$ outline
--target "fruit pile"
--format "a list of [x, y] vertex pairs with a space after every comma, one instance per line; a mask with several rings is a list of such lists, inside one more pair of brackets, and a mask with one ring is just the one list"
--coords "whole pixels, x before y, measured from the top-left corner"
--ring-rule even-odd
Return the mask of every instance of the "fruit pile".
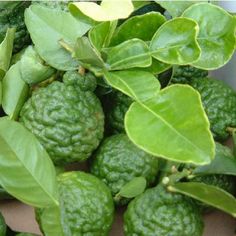
[[[231, 58], [235, 50], [236, 40], [236, 17], [212, 3], [157, 1], [138, 1], [124, 0], [120, 2], [105, 0], [99, 3], [58, 1], [0, 1], [0, 187], [0, 199], [16, 199], [35, 208], [35, 216], [43, 236], [106, 236], [110, 233], [116, 209], [124, 207], [123, 228], [124, 236], [202, 236], [204, 229], [203, 215], [216, 208], [236, 217], [236, 187], [235, 183], [236, 165], [236, 92], [225, 83], [211, 77], [209, 72], [225, 65]], [[4, 218], [0, 215], [0, 236], [10, 235], [29, 236], [34, 234], [13, 232], [4, 222]], [[231, 140], [231, 147], [226, 145], [227, 140]]]

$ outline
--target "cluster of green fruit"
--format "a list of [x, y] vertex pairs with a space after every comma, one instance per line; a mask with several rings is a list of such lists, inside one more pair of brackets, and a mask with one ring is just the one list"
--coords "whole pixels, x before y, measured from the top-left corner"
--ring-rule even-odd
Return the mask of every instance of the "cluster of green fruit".
[[[235, 193], [234, 177], [230, 175], [216, 174], [199, 175], [193, 173], [197, 167], [191, 164], [170, 162], [157, 157], [139, 148], [131, 141], [126, 133], [124, 124], [125, 114], [134, 100], [103, 82], [91, 72], [80, 66], [79, 70], [61, 71], [54, 68], [42, 72], [37, 82], [30, 85], [27, 94], [27, 99], [17, 111], [16, 120], [34, 135], [49, 155], [56, 168], [61, 168], [57, 176], [59, 199], [59, 208], [52, 206], [36, 209], [36, 218], [44, 235], [49, 236], [105, 236], [109, 234], [113, 221], [115, 208], [128, 205], [127, 209], [124, 214], [124, 232], [126, 236], [202, 236], [204, 227], [202, 213], [213, 209], [207, 205], [179, 193], [174, 193], [168, 186], [169, 181], [205, 183], [223, 189], [231, 194]], [[229, 129], [236, 128], [236, 92], [221, 81], [208, 77], [208, 71], [189, 66], [177, 66], [169, 69], [169, 73], [160, 74], [158, 78], [163, 87], [175, 84], [187, 84], [199, 92], [204, 109], [209, 119], [211, 131], [216, 142], [216, 157], [225, 156], [230, 159], [235, 159], [231, 149], [219, 143], [225, 141], [230, 135]], [[24, 23], [24, 10], [29, 6], [28, 2], [6, 2], [0, 4], [0, 25], [5, 26], [0, 29], [0, 41], [3, 40], [8, 27], [16, 27], [16, 32], [14, 47], [14, 52], [19, 52], [12, 57], [12, 65], [22, 65], [32, 55], [35, 64], [40, 65], [42, 70], [48, 65], [37, 55], [36, 49], [30, 45], [30, 38]], [[34, 2], [49, 8], [58, 7], [67, 12], [66, 3], [48, 2]], [[69, 171], [69, 164], [86, 162], [88, 167], [85, 171]], [[2, 218], [0, 230], [0, 236], [6, 235], [7, 228]], [[156, 10], [157, 4], [150, 4], [144, 12]], [[2, 190], [1, 198], [7, 198], [12, 197]], [[17, 233], [13, 235], [25, 236], [33, 234]], [[55, 231], [59, 224], [62, 231]], [[3, 21], [1, 17], [5, 19], [10, 18], [9, 22]], [[6, 116], [4, 108], [1, 115]], [[137, 14], [143, 14], [140, 10]], [[13, 14], [16, 20], [12, 20]]]

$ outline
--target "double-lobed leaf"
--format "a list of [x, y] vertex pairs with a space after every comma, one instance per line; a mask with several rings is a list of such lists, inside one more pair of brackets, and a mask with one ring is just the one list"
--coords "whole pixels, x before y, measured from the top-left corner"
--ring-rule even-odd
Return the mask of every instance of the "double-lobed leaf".
[[77, 21], [70, 13], [59, 10], [50, 9], [45, 7], [36, 5], [31, 5], [25, 12], [25, 21], [26, 25], [36, 49], [40, 56], [51, 66], [59, 70], [74, 70], [78, 68], [78, 61], [72, 58], [71, 53], [62, 47], [59, 41], [62, 40], [69, 44], [73, 46], [76, 42], [77, 38], [82, 36], [91, 28], [91, 24], [84, 23], [81, 21]]
[[196, 61], [191, 63], [193, 66], [204, 69], [209, 70], [217, 69], [227, 63], [230, 59], [233, 54], [235, 49], [236, 39], [235, 35], [236, 23], [234, 17], [221, 8], [212, 4], [206, 3], [200, 3], [194, 5], [190, 7], [184, 12], [182, 16], [192, 19], [198, 23], [200, 29], [199, 34], [197, 39], [200, 46], [202, 52], [200, 58]]
[[116, 46], [109, 48], [106, 50], [107, 58], [106, 62], [109, 66], [109, 70], [123, 70], [136, 67], [147, 67], [151, 65], [152, 61], [148, 46], [145, 42], [139, 39], [130, 39]]
[[236, 200], [234, 196], [223, 190], [217, 187], [209, 185], [207, 185], [203, 183], [188, 182], [186, 183], [177, 183], [172, 186], [167, 187], [170, 191], [180, 193], [186, 195], [202, 202], [209, 205], [221, 210], [233, 216], [234, 217], [236, 217]]
[[153, 37], [150, 44], [150, 48], [152, 56], [157, 59], [165, 63], [170, 64], [179, 64], [179, 65], [191, 63], [195, 61], [200, 57], [201, 51], [197, 42], [197, 37], [199, 30], [197, 23], [193, 20], [181, 17], [182, 18], [176, 18], [168, 21], [161, 26], [157, 31]]
[[55, 169], [50, 158], [33, 134], [32, 134], [18, 122], [12, 121], [5, 117], [0, 119], [0, 183], [8, 193], [25, 203], [37, 207], [46, 207], [58, 205], [58, 199]]
[[15, 32], [15, 28], [8, 28], [6, 35], [3, 41], [1, 42], [0, 47], [0, 80], [3, 78], [5, 74], [9, 67], [11, 59], [13, 47], [14, 38]]
[[158, 95], [142, 103], [136, 102], [132, 104], [125, 116], [125, 126], [126, 132], [129, 137], [137, 146], [151, 154], [173, 161], [187, 163], [192, 163], [198, 165], [202, 165], [209, 164], [214, 157], [214, 142], [209, 129], [209, 122], [206, 116], [201, 102], [200, 95], [193, 89], [189, 86], [185, 85], [172, 85], [160, 91]]
[[199, 93], [187, 85], [172, 85], [160, 91], [160, 85], [155, 76], [148, 72], [140, 71], [118, 71], [116, 72], [107, 72], [104, 74], [107, 82], [113, 87], [119, 90], [134, 99], [135, 102], [131, 105], [125, 117], [125, 126], [126, 132], [130, 139], [140, 148], [156, 156], [177, 162], [192, 163], [198, 165], [204, 165], [209, 164], [214, 157], [215, 144], [209, 129], [210, 126], [202, 105]]
[[150, 41], [157, 30], [166, 20], [164, 16], [161, 14], [157, 12], [151, 12], [143, 15], [137, 16], [132, 17], [128, 19], [116, 30], [111, 42], [111, 46], [117, 45], [123, 42], [131, 39], [136, 38], [140, 39], [144, 41]]
[[132, 2], [132, 0], [119, 0], [119, 2], [115, 1], [107, 0], [102, 0], [100, 6], [96, 3], [92, 2], [81, 2], [71, 3], [69, 8], [72, 14], [79, 19], [84, 15], [89, 17], [90, 18], [95, 21], [110, 21], [127, 18], [132, 12], [134, 9]]

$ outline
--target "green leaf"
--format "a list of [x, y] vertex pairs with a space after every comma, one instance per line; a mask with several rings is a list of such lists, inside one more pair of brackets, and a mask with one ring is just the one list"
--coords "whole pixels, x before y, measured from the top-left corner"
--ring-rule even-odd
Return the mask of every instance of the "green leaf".
[[[67, 236], [64, 231], [62, 225], [62, 219], [60, 209], [60, 207], [56, 206], [52, 206], [54, 207], [50, 207], [50, 211], [47, 209], [45, 213], [44, 209], [36, 209], [36, 217], [39, 221], [40, 220], [40, 225], [42, 229], [42, 230], [45, 234], [45, 236]], [[37, 214], [39, 214], [41, 215], [40, 219], [39, 217], [37, 217]]]
[[126, 132], [130, 139], [139, 147], [149, 153], [172, 161], [187, 163], [192, 163], [198, 165], [204, 165], [210, 163], [214, 156], [215, 144], [209, 128], [209, 122], [202, 106], [200, 95], [194, 89], [187, 85], [172, 85], [160, 91], [157, 96], [150, 99], [142, 103], [134, 102], [129, 109], [125, 117], [125, 126]]
[[58, 205], [58, 199], [57, 190], [55, 169], [50, 158], [33, 134], [32, 134], [18, 122], [12, 121], [7, 118], [1, 118], [0, 121], [0, 184], [13, 196], [27, 204], [38, 207], [46, 207], [54, 205]]
[[6, 35], [3, 41], [1, 42], [0, 47], [0, 81], [4, 76], [9, 67], [11, 59], [13, 46], [15, 31], [15, 29], [13, 28], [8, 28]]
[[187, 0], [183, 1], [175, 0], [167, 0], [163, 1], [159, 0], [155, 0], [155, 1], [168, 11], [172, 17], [176, 17], [181, 16], [181, 15], [184, 11], [185, 10], [192, 5], [200, 1]]
[[119, 2], [115, 1], [107, 0], [103, 0], [99, 6], [97, 3], [91, 2], [81, 2], [71, 3], [69, 8], [73, 15], [82, 17], [81, 16], [85, 15], [88, 16], [95, 21], [110, 21], [127, 18], [132, 12], [134, 9], [133, 5], [131, 0], [120, 0]]
[[173, 186], [169, 186], [168, 189], [173, 192], [176, 192], [181, 193], [188, 196], [205, 203], [206, 204], [212, 206], [225, 212], [233, 216], [234, 217], [236, 217], [236, 200], [233, 195], [232, 195], [225, 191], [219, 188], [214, 186], [208, 185], [201, 183], [190, 182], [186, 183], [177, 183]]
[[11, 67], [7, 72], [2, 82], [3, 95], [2, 96], [2, 107], [5, 113], [10, 116], [11, 119], [16, 119], [18, 116], [20, 111], [28, 96], [29, 91], [29, 87], [26, 82], [23, 81], [21, 77], [20, 67], [20, 63], [18, 63], [11, 66]]
[[2, 81], [0, 81], [0, 106], [2, 103]]
[[233, 153], [224, 151], [225, 152], [219, 151], [221, 150], [220, 147], [218, 149], [218, 145], [220, 145], [216, 143], [216, 152], [215, 157], [209, 165], [201, 166], [196, 167], [193, 172], [194, 175], [216, 174], [236, 175], [236, 160], [233, 155]]
[[100, 52], [104, 47], [108, 47], [110, 43], [111, 38], [115, 30], [117, 23], [117, 21], [113, 22], [104, 22], [92, 28], [89, 32], [89, 39], [93, 47], [97, 49]]
[[110, 66], [110, 70], [120, 70], [132, 68], [137, 67], [147, 67], [151, 65], [152, 61], [151, 54], [150, 56], [149, 49], [146, 43], [139, 39], [132, 39], [127, 41], [126, 41], [114, 47], [109, 48], [107, 51], [107, 61], [106, 61], [109, 65]]
[[[105, 66], [100, 54], [95, 48], [93, 48], [88, 38], [86, 37], [82, 37], [77, 39], [77, 42], [75, 46], [75, 51], [74, 53], [76, 58], [85, 65], [86, 68], [90, 68], [90, 66], [99, 67], [103, 68]], [[86, 66], [87, 65], [89, 66]]]
[[236, 24], [234, 19], [232, 15], [231, 15], [221, 8], [212, 4], [205, 3], [201, 3], [192, 6], [186, 10], [183, 14], [184, 17], [190, 18], [196, 21], [200, 27], [200, 31], [197, 39], [200, 46], [202, 52], [200, 58], [196, 61], [192, 63], [193, 66], [204, 69], [209, 70], [216, 69], [222, 66], [228, 62], [233, 54], [234, 53], [236, 40], [235, 37], [235, 30]]
[[197, 42], [196, 38], [199, 31], [198, 26], [195, 21], [185, 18], [176, 18], [171, 20], [170, 20], [165, 23], [158, 29], [156, 33], [153, 37], [150, 44], [150, 49], [153, 57], [159, 60], [168, 64], [177, 64], [181, 65], [191, 63], [195, 61], [200, 57], [201, 51]]
[[107, 82], [113, 87], [121, 91], [132, 98], [139, 101], [144, 101], [151, 98], [155, 96], [159, 93], [160, 89], [160, 84], [158, 80], [157, 80], [155, 76], [148, 72], [138, 71], [134, 70], [136, 71], [126, 71], [110, 72], [106, 72], [104, 75]]
[[36, 5], [34, 5], [25, 10], [25, 21], [26, 25], [36, 49], [40, 56], [51, 66], [59, 70], [76, 70], [79, 64], [78, 64], [77, 60], [73, 59], [70, 52], [69, 52], [60, 45], [59, 41], [62, 40], [69, 44], [73, 46], [76, 42], [77, 38], [83, 36], [92, 26], [78, 21], [69, 13], [63, 11], [51, 9]]
[[119, 196], [127, 198], [133, 198], [141, 194], [145, 191], [147, 183], [146, 179], [143, 177], [135, 177], [129, 182], [123, 186], [118, 194]]
[[43, 81], [47, 79], [51, 76], [52, 76], [55, 71], [51, 66], [45, 65], [44, 61], [42, 60], [32, 46], [29, 46], [25, 51], [21, 58], [19, 63], [20, 68], [21, 78], [23, 80], [28, 84], [32, 85]]
[[170, 67], [171, 69], [171, 65], [169, 64], [164, 63], [154, 58], [152, 58], [152, 62], [151, 66], [144, 68], [135, 68], [136, 70], [140, 70], [149, 72], [155, 75], [159, 74], [169, 69]]
[[112, 40], [111, 45], [113, 46], [119, 44], [123, 42], [131, 39], [136, 38], [140, 39], [144, 41], [150, 41], [157, 30], [166, 20], [164, 16], [157, 12], [151, 12], [143, 15], [137, 16], [132, 17], [124, 22], [116, 31]]

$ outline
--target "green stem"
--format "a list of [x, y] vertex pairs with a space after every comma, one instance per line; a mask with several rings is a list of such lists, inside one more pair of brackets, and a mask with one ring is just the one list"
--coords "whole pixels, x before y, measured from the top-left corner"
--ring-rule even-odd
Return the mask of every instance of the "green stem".
[[182, 179], [189, 176], [190, 175], [190, 171], [189, 171], [186, 169], [185, 168], [182, 172], [178, 172], [167, 177], [164, 177], [162, 181], [163, 184], [166, 185], [172, 185]]

